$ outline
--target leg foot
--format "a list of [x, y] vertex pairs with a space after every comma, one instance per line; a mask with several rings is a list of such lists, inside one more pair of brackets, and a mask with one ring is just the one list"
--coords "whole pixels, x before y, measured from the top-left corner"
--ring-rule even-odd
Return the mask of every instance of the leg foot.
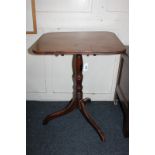
[[54, 120], [53, 119], [63, 115], [67, 114], [72, 111], [76, 108], [76, 103], [75, 102], [71, 100], [67, 106], [61, 110], [60, 110], [49, 115], [45, 117], [45, 119], [43, 121], [43, 125], [46, 125], [50, 120]]
[[105, 135], [101, 128], [97, 125], [95, 121], [92, 117], [89, 112], [86, 111], [84, 102], [82, 101], [80, 101], [80, 110], [84, 116], [88, 121], [94, 128], [98, 133], [100, 137], [100, 138], [103, 142], [105, 139]]

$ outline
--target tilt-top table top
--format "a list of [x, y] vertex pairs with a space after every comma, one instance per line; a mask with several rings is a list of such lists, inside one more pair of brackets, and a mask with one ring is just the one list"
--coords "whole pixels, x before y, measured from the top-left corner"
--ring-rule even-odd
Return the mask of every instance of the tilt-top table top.
[[112, 54], [120, 54], [125, 52], [125, 47], [114, 33], [110, 32], [102, 31], [97, 31], [95, 32], [55, 32], [43, 34], [37, 41], [34, 45], [32, 51], [37, 54], [43, 54], [54, 55], [63, 54], [61, 55], [70, 54], [81, 54], [88, 55], [86, 54], [93, 55]]

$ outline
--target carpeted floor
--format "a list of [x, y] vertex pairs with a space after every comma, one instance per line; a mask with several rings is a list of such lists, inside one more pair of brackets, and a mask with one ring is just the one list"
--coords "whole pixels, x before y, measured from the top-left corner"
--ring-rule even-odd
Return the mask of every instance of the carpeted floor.
[[55, 119], [50, 122], [44, 126], [42, 124], [42, 120], [46, 115], [56, 111], [64, 107], [68, 102], [47, 102], [27, 101], [27, 155], [128, 155], [129, 145], [128, 138], [124, 138], [122, 131], [122, 123], [123, 117], [122, 112], [119, 105], [115, 106], [112, 102], [93, 102], [87, 105], [87, 109], [92, 115], [95, 119], [98, 125], [102, 128], [106, 135], [106, 142], [101, 142], [100, 138], [96, 132], [85, 119], [79, 111], [80, 110], [76, 110], [66, 115]]

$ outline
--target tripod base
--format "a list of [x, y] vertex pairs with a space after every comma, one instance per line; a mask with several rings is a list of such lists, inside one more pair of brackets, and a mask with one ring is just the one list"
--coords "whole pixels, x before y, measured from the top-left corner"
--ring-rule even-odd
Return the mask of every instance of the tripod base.
[[45, 117], [45, 120], [44, 118], [43, 123], [44, 125], [48, 123], [49, 121], [54, 119], [60, 116], [62, 116], [71, 112], [75, 109], [78, 108], [86, 119], [92, 126], [97, 132], [99, 135], [101, 140], [104, 141], [105, 139], [105, 135], [103, 131], [101, 129], [96, 123], [95, 121], [90, 114], [86, 109], [86, 104], [91, 102], [92, 101], [88, 98], [83, 99], [82, 85], [82, 81], [83, 77], [82, 72], [83, 64], [82, 55], [78, 54], [73, 56], [73, 75], [74, 87], [73, 97], [66, 107], [65, 107], [59, 111], [53, 113]]
[[85, 98], [87, 99], [82, 99], [82, 100], [78, 102], [73, 100], [70, 101], [68, 105], [61, 110], [53, 113], [45, 117], [44, 121], [43, 119], [43, 124], [46, 125], [49, 121], [61, 116], [62, 116], [69, 113], [70, 112], [71, 112], [77, 108], [79, 108], [79, 109], [83, 115], [86, 119], [92, 126], [97, 132], [99, 135], [101, 140], [104, 141], [105, 139], [105, 135], [101, 128], [97, 125], [95, 121], [90, 114], [86, 109], [86, 104], [91, 101], [90, 100], [89, 98]]

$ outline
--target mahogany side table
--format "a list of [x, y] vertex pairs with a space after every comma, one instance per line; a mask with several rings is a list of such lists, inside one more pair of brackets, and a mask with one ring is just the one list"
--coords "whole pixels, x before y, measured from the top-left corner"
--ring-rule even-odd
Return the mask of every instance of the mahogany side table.
[[88, 98], [83, 99], [82, 84], [83, 75], [82, 72], [83, 66], [83, 62], [82, 55], [95, 55], [116, 54], [120, 54], [125, 52], [125, 47], [113, 32], [107, 32], [101, 31], [103, 32], [96, 31], [98, 32], [60, 32], [48, 33], [41, 36], [34, 45], [32, 49], [32, 50], [35, 54], [50, 55], [73, 55], [73, 80], [74, 84], [73, 89], [73, 96], [71, 100], [69, 101], [68, 105], [61, 110], [54, 113], [50, 114], [43, 119], [43, 124], [47, 124], [50, 120], [54, 120], [53, 119], [66, 114], [72, 111], [77, 108], [80, 110], [83, 115], [92, 126], [96, 130], [100, 137], [103, 142], [105, 139], [105, 135], [101, 128], [97, 125], [95, 121], [92, 117], [90, 113], [87, 111], [85, 106], [87, 102], [88, 102], [92, 101]]

